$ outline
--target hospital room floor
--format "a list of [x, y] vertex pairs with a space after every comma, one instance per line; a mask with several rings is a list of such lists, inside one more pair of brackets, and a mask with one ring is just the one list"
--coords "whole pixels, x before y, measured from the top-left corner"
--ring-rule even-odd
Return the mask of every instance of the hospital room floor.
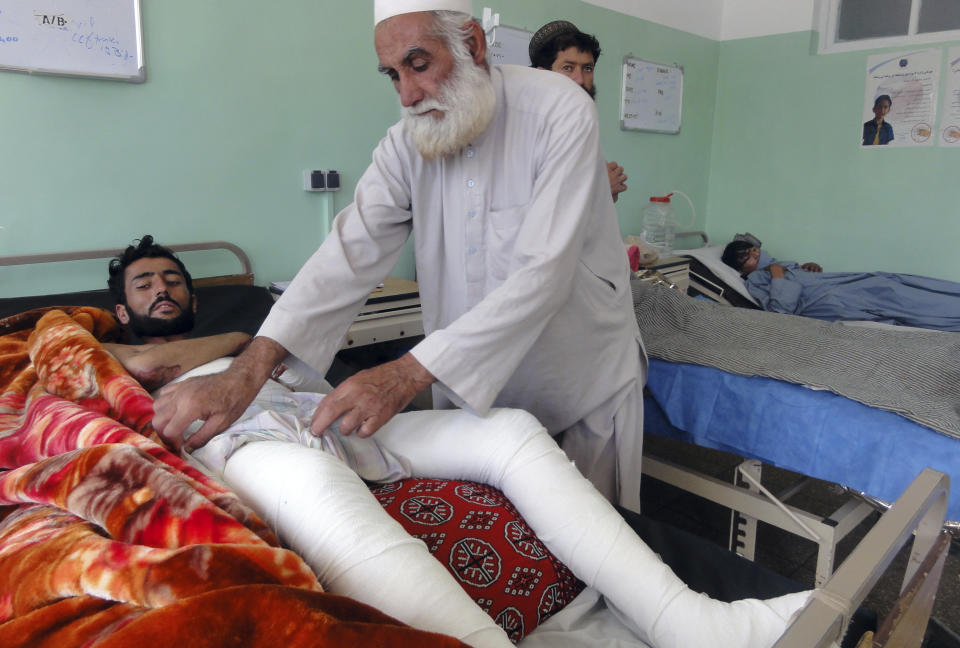
[[[728, 544], [730, 514], [728, 509], [646, 476], [641, 489], [642, 510], [645, 515], [696, 534], [724, 546]], [[814, 543], [761, 522], [757, 533], [756, 560], [771, 570], [793, 579], [808, 587], [814, 584], [817, 550]], [[953, 539], [945, 564], [931, 622], [923, 648], [960, 648], [960, 540]], [[731, 481], [740, 458], [727, 453], [646, 434], [644, 441], [645, 453], [691, 468], [725, 481]], [[908, 548], [902, 551], [866, 600], [865, 605], [883, 618], [897, 598], [908, 556]], [[789, 500], [790, 504], [818, 514], [829, 514], [841, 505], [846, 497], [836, 485], [814, 479], [803, 491]], [[764, 466], [762, 483], [774, 492], [792, 483], [798, 475], [785, 470]], [[878, 515], [871, 515], [839, 544], [837, 561], [838, 565], [876, 521]]]

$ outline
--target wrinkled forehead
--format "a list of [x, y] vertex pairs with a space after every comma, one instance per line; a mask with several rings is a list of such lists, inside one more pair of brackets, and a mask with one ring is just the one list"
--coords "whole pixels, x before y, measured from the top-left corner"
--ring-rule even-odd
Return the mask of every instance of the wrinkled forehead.
[[159, 275], [165, 277], [184, 277], [178, 265], [171, 259], [163, 257], [157, 257], [155, 258], [142, 258], [135, 261], [126, 268], [124, 274], [125, 284], [129, 285], [132, 282]]
[[433, 34], [433, 15], [423, 12], [416, 12], [392, 17], [377, 25], [374, 32], [374, 41], [375, 49], [381, 65], [395, 67], [411, 53], [420, 51], [429, 55], [435, 55], [448, 49], [444, 41]]

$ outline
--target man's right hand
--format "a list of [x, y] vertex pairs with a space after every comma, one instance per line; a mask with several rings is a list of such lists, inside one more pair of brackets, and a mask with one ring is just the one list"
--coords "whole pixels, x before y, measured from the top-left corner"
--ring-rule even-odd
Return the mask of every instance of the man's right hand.
[[607, 165], [608, 178], [610, 185], [613, 201], [616, 203], [620, 193], [626, 191], [627, 187], [626, 183], [627, 177], [622, 166], [614, 161], [609, 161]]
[[[153, 425], [160, 437], [178, 451], [183, 448], [189, 451], [202, 446], [237, 420], [256, 395], [260, 385], [254, 386], [241, 379], [233, 378], [229, 369], [223, 373], [191, 378], [182, 382], [171, 384], [161, 389], [155, 401]], [[196, 420], [205, 421], [200, 429], [186, 440], [182, 433]]]
[[[197, 377], [169, 385], [160, 390], [155, 401], [153, 426], [162, 439], [179, 451], [183, 447], [188, 451], [203, 446], [212, 438], [238, 419], [252, 401], [273, 370], [288, 354], [285, 348], [269, 338], [257, 337], [224, 373]], [[184, 431], [196, 420], [205, 421], [199, 430], [187, 439], [182, 438]]]

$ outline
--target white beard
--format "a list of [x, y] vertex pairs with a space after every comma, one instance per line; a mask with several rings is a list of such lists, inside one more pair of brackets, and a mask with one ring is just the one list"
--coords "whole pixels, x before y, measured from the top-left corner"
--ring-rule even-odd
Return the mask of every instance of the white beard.
[[[488, 71], [477, 65], [468, 54], [463, 59], [455, 57], [455, 69], [441, 87], [439, 99], [426, 99], [411, 107], [403, 108], [404, 127], [413, 139], [417, 149], [424, 158], [429, 160], [456, 153], [486, 129], [493, 117], [496, 102], [494, 87]], [[436, 110], [444, 113], [441, 119], [427, 113], [431, 110]]]

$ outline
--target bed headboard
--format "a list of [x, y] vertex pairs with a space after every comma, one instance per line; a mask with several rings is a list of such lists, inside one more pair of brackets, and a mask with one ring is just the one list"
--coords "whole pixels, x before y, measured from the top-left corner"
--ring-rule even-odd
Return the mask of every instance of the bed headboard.
[[[215, 250], [227, 250], [237, 258], [241, 266], [241, 273], [208, 277], [194, 277], [193, 282], [198, 301], [198, 310], [194, 334], [199, 336], [232, 331], [243, 331], [254, 336], [274, 301], [265, 287], [254, 286], [254, 277], [248, 256], [238, 245], [224, 241], [205, 242], [165, 245], [175, 252]], [[112, 311], [115, 303], [107, 289], [101, 289], [58, 294], [0, 298], [0, 318], [38, 308], [53, 306], [92, 306]], [[98, 249], [42, 254], [0, 256], [0, 266], [10, 266], [94, 259], [108, 259], [118, 256], [124, 249]], [[104, 269], [104, 284], [106, 281], [106, 263]]]
[[[241, 263], [243, 273], [223, 276], [194, 279], [194, 285], [220, 285], [224, 284], [247, 285], [253, 285], [254, 277], [249, 259], [245, 252], [238, 246], [232, 243], [224, 241], [210, 241], [204, 242], [168, 245], [164, 246], [175, 252], [213, 250], [223, 249], [233, 253]], [[102, 248], [98, 249], [52, 253], [40, 253], [36, 254], [0, 256], [0, 266], [10, 266], [71, 261], [93, 259], [108, 259], [119, 256], [125, 249]]]

